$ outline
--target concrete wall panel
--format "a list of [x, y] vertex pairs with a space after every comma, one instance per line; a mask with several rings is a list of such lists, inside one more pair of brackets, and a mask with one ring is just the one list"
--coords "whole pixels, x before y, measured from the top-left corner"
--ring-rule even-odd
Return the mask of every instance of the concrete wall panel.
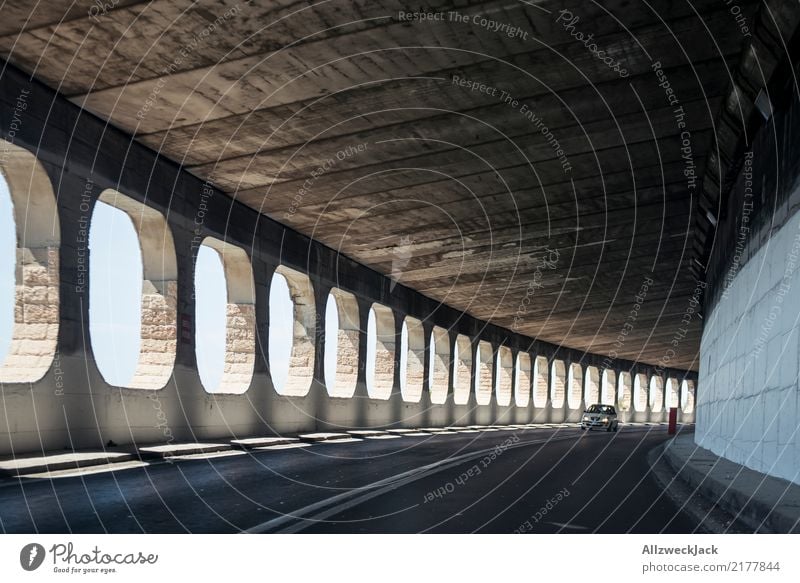
[[[800, 344], [797, 339], [800, 325], [800, 213], [797, 213], [765, 243], [728, 283], [725, 291], [707, 317], [701, 343], [701, 366], [696, 408], [697, 421], [696, 440], [699, 445], [727, 458], [756, 470], [800, 483], [800, 441], [797, 423], [800, 399], [800, 389], [798, 385]], [[687, 405], [691, 407], [691, 397], [686, 395]]]

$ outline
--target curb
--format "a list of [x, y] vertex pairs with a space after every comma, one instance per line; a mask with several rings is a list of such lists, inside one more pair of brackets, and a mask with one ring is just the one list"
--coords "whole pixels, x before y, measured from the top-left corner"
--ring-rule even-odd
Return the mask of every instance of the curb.
[[[791, 505], [783, 500], [789, 496], [800, 500], [800, 487], [783, 480], [765, 475], [720, 457], [713, 453], [692, 443], [692, 454], [686, 459], [676, 451], [676, 443], [674, 438], [663, 445], [663, 459], [672, 471], [675, 477], [701, 496], [751, 528], [753, 532], [766, 533], [800, 533], [800, 506]], [[756, 481], [759, 485], [756, 489], [746, 488], [743, 483]], [[701, 455], [706, 465], [699, 465], [695, 459]], [[718, 477], [719, 473], [736, 478], [724, 480]], [[713, 460], [713, 471], [707, 471], [709, 460]]]
[[[12, 460], [6, 460], [5, 463], [0, 462], [0, 478], [17, 478], [32, 474], [70, 470], [83, 469], [103, 465], [133, 461], [138, 459], [135, 453], [125, 452], [106, 452], [79, 451], [73, 452], [56, 453], [48, 457], [29, 458], [36, 461], [30, 463], [18, 465], [14, 464]], [[21, 455], [22, 460], [27, 459]]]

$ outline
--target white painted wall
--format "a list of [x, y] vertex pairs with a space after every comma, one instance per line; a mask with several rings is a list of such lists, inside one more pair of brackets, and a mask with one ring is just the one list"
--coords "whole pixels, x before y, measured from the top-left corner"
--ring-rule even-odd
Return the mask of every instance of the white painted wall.
[[697, 399], [696, 442], [701, 446], [752, 469], [800, 483], [800, 442], [798, 429], [800, 417], [799, 360], [798, 329], [800, 325], [800, 213], [797, 213], [765, 243], [740, 270], [707, 317], [701, 343], [701, 360]]

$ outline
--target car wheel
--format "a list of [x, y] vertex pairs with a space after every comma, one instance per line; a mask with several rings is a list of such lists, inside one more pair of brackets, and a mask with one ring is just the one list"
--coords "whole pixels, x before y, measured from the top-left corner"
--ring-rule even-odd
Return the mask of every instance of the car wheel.
[[608, 432], [611, 432], [613, 427], [611, 424], [607, 427], [606, 431]]
[[580, 427], [581, 431], [585, 431], [587, 429], [583, 426]]
[[614, 426], [613, 431], [616, 432], [618, 431], [618, 424], [617, 422]]

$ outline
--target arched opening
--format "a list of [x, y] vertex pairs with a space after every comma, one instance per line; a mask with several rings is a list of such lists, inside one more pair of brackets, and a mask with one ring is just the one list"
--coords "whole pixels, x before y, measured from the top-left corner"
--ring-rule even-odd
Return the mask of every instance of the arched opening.
[[689, 380], [683, 380], [681, 384], [681, 393], [680, 406], [682, 411], [686, 413], [691, 413], [694, 411], [695, 401], [695, 386], [693, 381]]
[[177, 266], [172, 234], [164, 218], [159, 212], [112, 189], [107, 189], [99, 197], [92, 216], [89, 237], [89, 258], [90, 286], [89, 311], [91, 343], [98, 369], [107, 383], [115, 386], [140, 389], [159, 389], [165, 386], [172, 373], [176, 353], [177, 335]]
[[674, 407], [676, 408], [679, 406], [680, 396], [680, 388], [677, 379], [673, 378], [668, 378], [666, 382], [666, 407], [668, 410]]
[[621, 411], [629, 411], [632, 404], [632, 385], [631, 374], [628, 372], [621, 372], [619, 379], [619, 388], [617, 400], [617, 408]]
[[567, 404], [569, 409], [575, 410], [580, 408], [583, 391], [583, 371], [581, 365], [577, 363], [572, 363], [569, 368], [568, 375], [568, 381], [569, 389], [567, 397]]
[[493, 359], [494, 355], [491, 344], [486, 341], [479, 341], [477, 351], [477, 371], [475, 377], [475, 391], [476, 401], [478, 405], [487, 405], [491, 402], [493, 379]]
[[642, 412], [646, 410], [647, 406], [647, 392], [648, 394], [647, 378], [645, 374], [641, 373], [636, 373], [633, 378], [633, 404], [635, 412]]
[[511, 402], [512, 392], [512, 382], [514, 362], [513, 359], [513, 354], [510, 348], [504, 346], [500, 346], [496, 354], [495, 373], [495, 391], [497, 404], [501, 406], [509, 406]]
[[423, 388], [425, 343], [422, 322], [415, 318], [406, 316], [403, 322], [401, 333], [400, 374], [400, 388], [403, 401], [416, 403], [420, 401]]
[[255, 361], [255, 295], [251, 265], [245, 250], [208, 236], [198, 249], [195, 265], [194, 297], [195, 301], [195, 349], [198, 372], [205, 390], [210, 393], [242, 394], [250, 387]]
[[16, 229], [14, 213], [14, 207], [6, 181], [0, 172], [0, 332], [0, 367], [5, 362], [11, 347], [15, 317], [16, 291], [15, 271], [16, 271], [17, 252]]
[[518, 407], [528, 407], [531, 399], [531, 389], [533, 376], [532, 373], [532, 364], [530, 355], [526, 352], [518, 352], [515, 364], [515, 378], [514, 385], [515, 405]]
[[326, 388], [329, 396], [336, 398], [350, 398], [354, 394], [358, 377], [360, 324], [357, 299], [353, 294], [333, 287], [328, 296], [326, 305], [324, 347], [324, 373]]
[[545, 407], [547, 403], [550, 371], [548, 365], [547, 358], [543, 356], [537, 356], [534, 360], [533, 366], [534, 366], [533, 376], [534, 380], [533, 393], [533, 406], [539, 408]]
[[468, 403], [472, 381], [472, 345], [470, 340], [466, 335], [459, 334], [454, 345], [454, 403], [457, 405], [464, 405]]
[[386, 400], [390, 398], [394, 383], [396, 340], [394, 312], [389, 308], [377, 303], [373, 303], [369, 312], [367, 330], [366, 384], [369, 397], [373, 399]]
[[568, 381], [566, 367], [564, 362], [560, 360], [554, 360], [551, 365], [552, 391], [551, 403], [553, 408], [560, 408], [564, 406], [567, 386]]
[[50, 368], [56, 353], [59, 322], [59, 258], [60, 230], [55, 198], [50, 180], [44, 169], [33, 154], [4, 140], [0, 140], [0, 271], [0, 310], [0, 383], [34, 382], [41, 379]]
[[450, 339], [447, 330], [438, 326], [434, 326], [431, 332], [430, 338], [429, 357], [430, 363], [428, 379], [431, 403], [436, 404], [444, 404], [447, 399], [450, 369]]
[[279, 265], [273, 275], [270, 286], [269, 297], [269, 351], [268, 358], [271, 378], [277, 393], [282, 396], [303, 397], [308, 393], [313, 379], [315, 356], [316, 313], [314, 296], [311, 281], [304, 273]]
[[586, 370], [585, 389], [585, 402], [587, 406], [590, 405], [600, 403], [600, 375], [598, 369], [593, 366], [588, 366]]
[[663, 379], [658, 376], [652, 376], [650, 380], [650, 407], [653, 412], [660, 412], [663, 410], [664, 398], [664, 388]]
[[601, 387], [601, 400], [602, 404], [612, 405], [616, 405], [617, 381], [617, 376], [615, 371], [608, 369], [604, 369], [602, 374]]

